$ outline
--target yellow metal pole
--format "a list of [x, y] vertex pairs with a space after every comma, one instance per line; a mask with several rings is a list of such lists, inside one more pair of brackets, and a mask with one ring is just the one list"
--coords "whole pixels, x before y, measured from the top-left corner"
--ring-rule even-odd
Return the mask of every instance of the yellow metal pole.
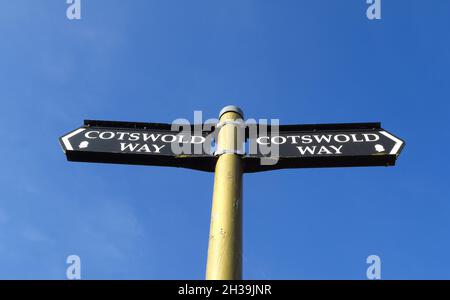
[[211, 215], [209, 242], [206, 275], [206, 280], [238, 280], [242, 279], [242, 160], [241, 155], [243, 152], [243, 130], [238, 121], [242, 122], [243, 116], [242, 112], [239, 108], [232, 106], [227, 106], [221, 111], [220, 115], [219, 132], [217, 140], [217, 149], [216, 153], [219, 157], [216, 165], [215, 173], [213, 199]]

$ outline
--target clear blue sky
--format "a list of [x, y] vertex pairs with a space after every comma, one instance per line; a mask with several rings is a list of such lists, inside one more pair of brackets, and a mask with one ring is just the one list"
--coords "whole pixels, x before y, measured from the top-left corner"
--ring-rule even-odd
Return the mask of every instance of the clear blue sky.
[[244, 277], [248, 279], [365, 279], [367, 255], [375, 254], [381, 257], [383, 279], [450, 279], [450, 194], [449, 190], [450, 104], [450, 2], [442, 0], [383, 0], [381, 21], [368, 21], [365, 0], [246, 0], [220, 1], [110, 0], [82, 1], [82, 21], [68, 21], [65, 0], [0, 0], [0, 190], [0, 279], [65, 279], [67, 255], [80, 255], [83, 279], [203, 279], [205, 269], [213, 178], [213, 174], [174, 168], [68, 163], [57, 141], [61, 135], [81, 125], [84, 119], [161, 122], [171, 122], [177, 118], [193, 119], [193, 110], [202, 110], [206, 118], [215, 117], [225, 104], [238, 104], [251, 118], [278, 118], [282, 124], [335, 123], [381, 121], [384, 127], [408, 142], [395, 168], [296, 169], [244, 175]]

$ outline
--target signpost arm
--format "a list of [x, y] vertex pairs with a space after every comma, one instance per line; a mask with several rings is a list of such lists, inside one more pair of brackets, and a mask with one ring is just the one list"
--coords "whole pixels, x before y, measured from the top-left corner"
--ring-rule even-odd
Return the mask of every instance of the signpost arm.
[[242, 112], [239, 108], [232, 106], [227, 106], [221, 111], [220, 115], [219, 132], [217, 142], [217, 149], [216, 154], [219, 155], [215, 170], [213, 201], [212, 206], [206, 276], [206, 280], [238, 280], [242, 279], [242, 178], [243, 168], [241, 155], [243, 151], [243, 129], [236, 120], [241, 120], [243, 125], [243, 116]]

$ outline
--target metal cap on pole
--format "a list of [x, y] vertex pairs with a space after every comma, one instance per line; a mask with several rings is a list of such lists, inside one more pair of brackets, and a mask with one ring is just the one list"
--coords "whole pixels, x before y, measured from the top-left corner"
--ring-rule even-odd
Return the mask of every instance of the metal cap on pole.
[[220, 115], [219, 132], [217, 142], [217, 148], [221, 150], [215, 153], [219, 156], [216, 164], [215, 173], [213, 198], [206, 273], [206, 280], [237, 280], [242, 279], [242, 175], [243, 169], [241, 156], [243, 144], [242, 123], [243, 113], [241, 109], [235, 106], [226, 106], [221, 110]]
[[244, 116], [243, 111], [238, 107], [233, 105], [229, 105], [227, 106], [226, 106], [220, 111], [219, 116], [219, 120], [222, 116], [222, 115], [228, 112], [233, 112], [239, 114], [240, 117], [243, 118], [244, 118]]

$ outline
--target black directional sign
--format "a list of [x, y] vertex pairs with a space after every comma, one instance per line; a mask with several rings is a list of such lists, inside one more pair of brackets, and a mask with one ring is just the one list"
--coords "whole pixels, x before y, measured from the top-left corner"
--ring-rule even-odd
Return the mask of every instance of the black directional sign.
[[[253, 138], [250, 134], [249, 142], [250, 153], [246, 160], [246, 172], [254, 172], [285, 168], [328, 167], [367, 166], [389, 166], [394, 164], [404, 145], [404, 142], [392, 134], [381, 128], [380, 123], [334, 124], [312, 125], [283, 125], [276, 128], [271, 128], [264, 133], [258, 128], [258, 132]], [[266, 158], [263, 164], [261, 158]]]
[[87, 120], [83, 126], [67, 134], [60, 138], [60, 143], [69, 161], [134, 164], [144, 165], [169, 166], [191, 168], [206, 171], [214, 171], [216, 157], [212, 155], [211, 142], [207, 135], [212, 132], [202, 130], [196, 135], [193, 126], [188, 125], [188, 130], [173, 130], [171, 124], [97, 121]]
[[[247, 151], [243, 156], [244, 172], [248, 173], [278, 169], [293, 168], [369, 166], [393, 166], [404, 145], [402, 140], [381, 128], [380, 123], [357, 123], [353, 124], [291, 125], [272, 126], [250, 125], [243, 126], [247, 143]], [[85, 125], [59, 138], [68, 160], [73, 161], [149, 165], [181, 167], [214, 172], [217, 157], [211, 144], [215, 135], [214, 126], [196, 125], [175, 129], [169, 124], [98, 121], [85, 121]]]

